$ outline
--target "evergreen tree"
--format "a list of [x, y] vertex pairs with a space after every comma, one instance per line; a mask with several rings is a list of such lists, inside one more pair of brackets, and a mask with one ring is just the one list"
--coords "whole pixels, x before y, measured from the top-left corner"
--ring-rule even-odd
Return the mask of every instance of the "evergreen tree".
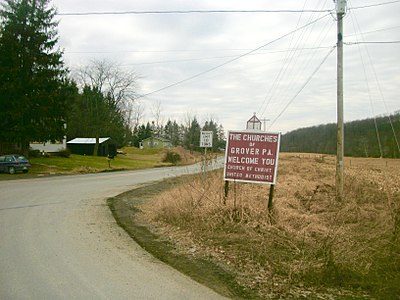
[[225, 135], [224, 130], [222, 125], [217, 125], [219, 124], [215, 121], [211, 120], [209, 122], [205, 122], [205, 124], [202, 130], [213, 131], [213, 145], [212, 150], [216, 151], [220, 149], [221, 148], [225, 148], [225, 143], [226, 145], [225, 139]]
[[[85, 86], [81, 95], [78, 96], [69, 115], [68, 124], [68, 136], [70, 139], [76, 137], [94, 137], [98, 139], [101, 137], [112, 137], [118, 147], [124, 145], [127, 130], [122, 112], [116, 108], [113, 101], [111, 101], [101, 93], [98, 89], [87, 86]], [[95, 148], [94, 156], [98, 153]]]
[[171, 141], [171, 142], [173, 146], [177, 146], [180, 145], [181, 142], [180, 137], [180, 133], [179, 126], [175, 120], [173, 122], [170, 120], [169, 119], [167, 123], [165, 126], [164, 131], [164, 135], [163, 137]]
[[133, 146], [138, 147], [140, 146], [140, 144], [143, 140], [153, 136], [152, 126], [151, 126], [149, 122], [145, 125], [135, 126], [133, 133]]
[[199, 146], [200, 144], [200, 134], [201, 128], [198, 122], [196, 117], [195, 117], [190, 121], [189, 125], [190, 124], [188, 128], [186, 128], [184, 139], [184, 146], [186, 149], [195, 150], [200, 150]]
[[63, 64], [61, 51], [56, 49], [57, 37], [57, 23], [53, 20], [56, 13], [55, 8], [49, 8], [49, 0], [6, 0], [0, 12], [1, 19], [0, 32], [0, 141], [18, 144], [22, 151], [26, 153], [28, 149], [30, 141], [44, 141], [61, 139], [65, 133], [64, 128], [68, 99], [71, 94], [71, 87], [66, 79], [67, 71]]

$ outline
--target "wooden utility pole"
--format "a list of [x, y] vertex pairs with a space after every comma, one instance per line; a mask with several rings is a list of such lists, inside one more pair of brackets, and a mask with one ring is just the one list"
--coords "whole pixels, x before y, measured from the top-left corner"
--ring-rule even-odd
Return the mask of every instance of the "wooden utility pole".
[[336, 0], [337, 24], [337, 147], [336, 170], [336, 199], [340, 202], [343, 198], [344, 169], [344, 135], [343, 112], [343, 20], [346, 10], [346, 0]]
[[271, 120], [269, 119], [264, 118], [259, 120], [263, 122], [263, 131], [266, 131], [266, 122]]

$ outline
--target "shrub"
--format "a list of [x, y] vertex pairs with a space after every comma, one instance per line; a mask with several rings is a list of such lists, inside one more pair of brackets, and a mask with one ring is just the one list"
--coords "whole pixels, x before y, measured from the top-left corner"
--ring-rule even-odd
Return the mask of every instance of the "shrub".
[[167, 151], [165, 156], [163, 160], [163, 162], [166, 162], [171, 163], [175, 165], [180, 161], [181, 161], [181, 156], [177, 153], [171, 151]]
[[36, 150], [30, 149], [28, 155], [31, 158], [36, 158], [41, 157], [41, 153], [40, 150]]
[[71, 153], [72, 152], [68, 149], [63, 150], [59, 151], [57, 155], [61, 157], [68, 158], [70, 157]]

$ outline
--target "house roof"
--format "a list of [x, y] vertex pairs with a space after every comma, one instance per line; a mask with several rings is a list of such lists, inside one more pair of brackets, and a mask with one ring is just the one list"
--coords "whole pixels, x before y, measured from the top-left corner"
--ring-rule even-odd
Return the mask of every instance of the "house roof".
[[[67, 144], [96, 144], [96, 138], [76, 138], [67, 142]], [[106, 141], [112, 139], [109, 137], [105, 137], [107, 138], [99, 138], [99, 144], [101, 144], [105, 142]]]

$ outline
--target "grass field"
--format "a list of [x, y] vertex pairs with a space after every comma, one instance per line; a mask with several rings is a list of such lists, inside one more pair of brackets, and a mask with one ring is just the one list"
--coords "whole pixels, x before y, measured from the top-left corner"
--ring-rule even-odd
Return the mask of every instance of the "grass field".
[[109, 161], [106, 157], [72, 155], [68, 158], [59, 157], [37, 158], [33, 158], [30, 160], [32, 165], [31, 173], [35, 174], [46, 173], [68, 174], [97, 172], [117, 170], [130, 170], [148, 168], [156, 166], [161, 163], [157, 156], [146, 155], [146, 157], [141, 159], [133, 159], [120, 155]]
[[[106, 157], [96, 156], [71, 155], [67, 158], [53, 156], [47, 157], [29, 158], [32, 166], [28, 174], [18, 174], [12, 175], [0, 173], [0, 180], [16, 179], [29, 178], [41, 176], [75, 174], [91, 173], [106, 172], [124, 170], [131, 170], [151, 168], [172, 165], [163, 161], [165, 156], [165, 150], [157, 149], [144, 150], [132, 147], [126, 147], [120, 150], [125, 154], [120, 154], [110, 161]], [[181, 148], [178, 148], [170, 150], [179, 153], [182, 157], [180, 164], [188, 164], [193, 163], [198, 159], [199, 155], [192, 155], [186, 152]]]
[[173, 148], [169, 150], [159, 149], [140, 149], [133, 147], [125, 147], [120, 149], [123, 153], [116, 156], [113, 160], [109, 161], [107, 157], [97, 156], [87, 156], [71, 154], [69, 158], [56, 156], [32, 158], [29, 159], [32, 167], [28, 174], [16, 174], [12, 175], [0, 173], [0, 180], [32, 178], [40, 176], [78, 174], [105, 172], [128, 170], [133, 170], [167, 166], [171, 166], [172, 164], [164, 161], [167, 151], [171, 151], [178, 154], [181, 158], [177, 165], [186, 165], [195, 163], [201, 160], [201, 153], [191, 153], [180, 147]]
[[222, 171], [210, 173], [206, 181], [201, 177], [182, 182], [171, 189], [158, 195], [150, 202], [142, 205], [142, 219], [163, 236], [176, 245], [176, 249], [185, 255], [212, 260], [235, 274], [237, 282], [256, 292], [263, 299], [277, 298], [348, 299], [400, 299], [400, 160], [360, 159], [345, 159], [345, 199], [341, 202], [335, 201], [335, 157], [329, 156], [282, 153], [280, 158], [277, 184], [275, 188], [274, 206], [272, 211], [267, 210], [268, 185], [252, 184], [231, 184], [228, 198], [224, 200]]

